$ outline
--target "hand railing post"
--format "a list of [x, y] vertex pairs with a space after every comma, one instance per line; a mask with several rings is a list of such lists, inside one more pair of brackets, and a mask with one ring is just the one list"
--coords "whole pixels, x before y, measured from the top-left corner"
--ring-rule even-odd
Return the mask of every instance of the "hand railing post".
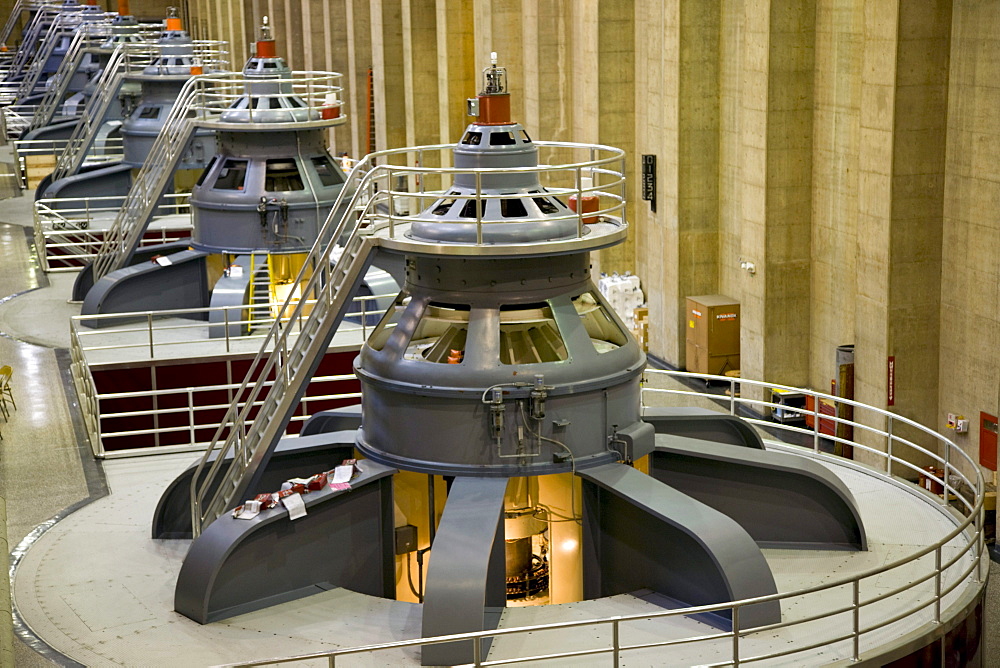
[[584, 212], [583, 199], [582, 173], [580, 167], [576, 167], [575, 173], [577, 196], [576, 208], [578, 233], [578, 238], [582, 238], [584, 235], [584, 225], [583, 210]]
[[612, 621], [612, 632], [613, 654], [613, 664], [614, 668], [618, 668], [620, 660], [620, 626], [618, 618]]
[[976, 542], [976, 560], [977, 566], [974, 572], [974, 576], [973, 581], [977, 584], [981, 582], [982, 558], [982, 552], [984, 545], [983, 525], [984, 521], [985, 508], [981, 506], [979, 511], [976, 516], [975, 526], [976, 530], [975, 538]]
[[191, 445], [195, 445], [194, 403], [193, 394], [193, 388], [188, 386], [187, 390], [189, 427], [190, 441]]
[[853, 582], [853, 654], [852, 661], [859, 661], [860, 647], [860, 580], [856, 578]]
[[820, 397], [814, 394], [813, 397], [813, 404], [814, 402], [813, 413], [814, 423], [813, 427], [814, 431], [813, 442], [813, 449], [817, 454], [819, 451], [819, 442], [821, 427], [819, 406], [820, 408]]
[[891, 475], [892, 470], [893, 448], [893, 418], [891, 414], [887, 414], [886, 439], [886, 474]]
[[934, 615], [934, 623], [940, 624], [941, 620], [941, 590], [942, 588], [941, 547], [940, 543], [936, 548], [934, 553], [935, 557], [935, 577], [934, 584], [935, 588]]
[[942, 488], [943, 492], [942, 497], [942, 504], [947, 506], [949, 502], [950, 488], [949, 481], [951, 465], [950, 463], [951, 455], [951, 448], [947, 441], [944, 445], [945, 452], [943, 473], [942, 480]]
[[482, 191], [481, 178], [482, 174], [478, 170], [476, 173], [476, 221], [477, 231], [476, 235], [477, 239], [477, 245], [483, 245], [483, 239], [481, 197]]
[[366, 311], [367, 299], [361, 299], [361, 312], [362, 334], [363, 339], [367, 340], [366, 328], [367, 322], [367, 313]]
[[733, 668], [737, 668], [740, 664], [739, 655], [739, 619], [740, 607], [735, 605], [732, 609], [732, 660]]
[[150, 359], [155, 359], [153, 333], [152, 312], [148, 312], [147, 315], [148, 341], [149, 347]]

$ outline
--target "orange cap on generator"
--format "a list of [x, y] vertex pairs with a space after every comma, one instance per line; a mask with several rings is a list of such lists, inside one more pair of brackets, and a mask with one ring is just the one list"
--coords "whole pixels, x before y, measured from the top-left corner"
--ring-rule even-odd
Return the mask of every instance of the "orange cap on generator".
[[182, 21], [179, 17], [177, 7], [170, 6], [172, 7], [167, 7], [166, 26], [166, 31], [182, 31], [183, 29]]
[[259, 29], [258, 36], [256, 43], [256, 56], [259, 58], [277, 58], [276, 45], [268, 17], [265, 15], [262, 20], [262, 24]]

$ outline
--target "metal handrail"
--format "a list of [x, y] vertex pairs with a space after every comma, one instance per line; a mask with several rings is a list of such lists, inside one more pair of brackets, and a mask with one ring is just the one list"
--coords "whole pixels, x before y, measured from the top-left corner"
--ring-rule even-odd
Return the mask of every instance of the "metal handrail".
[[[418, 215], [427, 205], [442, 198], [479, 201], [520, 199], [544, 196], [576, 196], [580, 202], [584, 196], [597, 196], [601, 204], [597, 210], [585, 212], [581, 206], [577, 212], [556, 216], [546, 216], [545, 221], [576, 220], [578, 237], [583, 237], [586, 229], [583, 219], [609, 217], [625, 218], [625, 152], [615, 147], [582, 143], [537, 141], [532, 144], [540, 149], [587, 152], [589, 159], [563, 163], [540, 164], [536, 166], [504, 168], [505, 173], [536, 173], [546, 189], [545, 193], [527, 194], [523, 193], [499, 194], [484, 192], [480, 186], [481, 176], [496, 172], [495, 168], [428, 167], [427, 163], [449, 164], [454, 143], [385, 150], [371, 155], [377, 162], [396, 160], [413, 161], [417, 164], [380, 164], [374, 169], [387, 171], [385, 186], [380, 187], [377, 195], [380, 199], [378, 228], [388, 228], [389, 239], [401, 234], [397, 227], [425, 219]], [[541, 222], [541, 218], [522, 217], [484, 221], [478, 214], [475, 220], [447, 219], [448, 224], [464, 224], [477, 227], [477, 245], [482, 245], [482, 224], [526, 223]], [[446, 182], [457, 175], [470, 175], [476, 177], [477, 187], [473, 193], [452, 194]], [[397, 190], [395, 184], [398, 176], [404, 176], [407, 183], [419, 184], [419, 190]], [[424, 189], [429, 176], [441, 180], [441, 187], [430, 191]], [[560, 179], [573, 185], [558, 185], [546, 182]], [[583, 186], [583, 177], [592, 177], [593, 183], [589, 186]], [[402, 199], [408, 203], [404, 208], [396, 206]], [[408, 211], [415, 209], [416, 213], [399, 214], [400, 209]], [[413, 201], [420, 203], [415, 208], [408, 205]], [[486, 206], [476, 206], [477, 212]]]
[[[59, 157], [53, 177], [53, 181], [75, 174], [88, 156], [95, 136], [104, 122], [108, 106], [118, 93], [124, 80], [129, 77], [137, 77], [165, 51], [170, 52], [171, 46], [157, 43], [140, 43], [125, 42], [117, 45], [96, 86], [98, 92], [89, 99], [79, 122], [68, 142], [66, 150]], [[215, 40], [194, 40], [191, 44], [194, 56], [201, 60], [205, 68], [228, 68], [227, 42]]]
[[56, 109], [61, 105], [73, 77], [79, 68], [85, 53], [96, 51], [112, 33], [111, 22], [107, 21], [102, 23], [86, 23], [74, 32], [69, 48], [57, 70], [46, 83], [46, 91], [38, 110], [33, 116], [27, 130], [34, 130], [49, 124], [55, 116]]
[[29, 65], [39, 49], [42, 48], [42, 43], [45, 37], [42, 33], [43, 25], [50, 20], [49, 29], [60, 16], [60, 11], [54, 6], [48, 6], [40, 9], [31, 20], [23, 32], [21, 45], [11, 62], [11, 67], [8, 76], [14, 76], [22, 74]]
[[58, 5], [54, 2], [40, 2], [36, 0], [16, 0], [16, 1], [0, 33], [0, 42], [5, 44], [10, 41], [13, 31], [23, 12], [32, 9], [39, 9], [45, 6], [49, 6], [54, 8]]
[[[187, 107], [193, 111], [201, 123], [209, 125], [225, 121], [221, 116], [228, 113], [242, 119], [244, 113], [246, 120], [256, 124], [265, 124], [271, 122], [285, 124], [290, 119], [289, 114], [297, 120], [318, 121], [324, 124], [339, 124], [348, 121], [344, 111], [342, 76], [339, 72], [297, 70], [288, 73], [288, 77], [277, 80], [280, 89], [275, 90], [276, 80], [248, 77], [242, 72], [221, 72], [199, 75]], [[279, 109], [255, 109], [252, 104], [244, 108], [233, 108], [234, 103], [246, 97], [255, 98], [259, 95], [274, 98], [296, 98], [306, 105]], [[324, 112], [334, 110], [336, 114], [329, 114], [327, 118], [322, 117]]]
[[[883, 452], [853, 441], [847, 442], [885, 458], [885, 469], [865, 467], [835, 455], [819, 452], [821, 419], [833, 418], [815, 411], [802, 411], [814, 417], [811, 433], [815, 434], [817, 446], [807, 456], [839, 462], [879, 477], [914, 494], [957, 524], [937, 541], [889, 563], [830, 582], [792, 591], [725, 603], [578, 621], [552, 623], [389, 642], [300, 655], [224, 664], [233, 667], [263, 666], [326, 659], [332, 667], [339, 657], [463, 640], [475, 640], [554, 630], [611, 626], [612, 643], [609, 647], [487, 661], [481, 655], [479, 642], [474, 642], [473, 666], [495, 666], [598, 654], [612, 655], [614, 667], [626, 651], [700, 642], [727, 641], [731, 645], [730, 656], [705, 666], [728, 666], [783, 657], [840, 642], [851, 642], [848, 658], [854, 662], [863, 658], [862, 643], [864, 636], [933, 606], [930, 621], [923, 624], [935, 626], [942, 622], [943, 599], [963, 584], [982, 588], [988, 567], [982, 527], [985, 487], [981, 471], [973, 459], [949, 439], [905, 417], [855, 401], [805, 389], [750, 380], [686, 372], [646, 370], [647, 379], [662, 376], [677, 380], [699, 380], [730, 384], [730, 396], [684, 390], [652, 388], [645, 382], [642, 395], [662, 393], [707, 398], [738, 415], [740, 406], [774, 403], [734, 396], [737, 385], [790, 390], [814, 397], [817, 407], [820, 400], [840, 402], [884, 417], [887, 429], [875, 431], [887, 437], [887, 446], [910, 443], [892, 433], [899, 422], [945, 447], [943, 455], [920, 449], [972, 488], [974, 495], [968, 515], [957, 520], [945, 504], [952, 493], [962, 498], [946, 473], [942, 478], [944, 501], [892, 475], [893, 465], [908, 463], [889, 447]], [[910, 589], [914, 580], [935, 582], [934, 594], [904, 608], [885, 620], [862, 625], [859, 611], [888, 598], [885, 593], [862, 599], [861, 582], [911, 564], [932, 554], [935, 564], [924, 578], [910, 578], [908, 584], [890, 595]], [[626, 645], [621, 643], [619, 629], [625, 623], [701, 614], [730, 612], [734, 630], [658, 642]], [[819, 594], [845, 588], [853, 592], [852, 603], [807, 618], [784, 621], [754, 629], [739, 628], [739, 611], [746, 606]], [[831, 623], [847, 613], [852, 613], [842, 629], [833, 629], [833, 635], [815, 642], [813, 636], [787, 649], [750, 656], [741, 652], [743, 638], [816, 621], [825, 616]], [[785, 429], [790, 426], [757, 418], [743, 418], [756, 425], [770, 429]], [[953, 581], [945, 585], [946, 573], [968, 559], [970, 565], [959, 573], [946, 576]], [[956, 457], [975, 473], [971, 477], [953, 465]], [[841, 423], [856, 427], [871, 428], [855, 420], [839, 419]], [[947, 546], [958, 552], [946, 561], [941, 553]], [[772, 441], [769, 445], [798, 450], [800, 446], [780, 445]], [[798, 433], [806, 431], [796, 427], [787, 431]], [[959, 545], [948, 545], [963, 535]]]
[[19, 136], [27, 127], [38, 106], [34, 104], [10, 104], [2, 108], [5, 131], [7, 138], [13, 138]]
[[[255, 452], [254, 448], [260, 447], [258, 425], [271, 416], [262, 407], [246, 434], [241, 426], [249, 419], [250, 407], [264, 388], [255, 379], [270, 376], [273, 369], [276, 378], [287, 378], [287, 353], [295, 344], [290, 345], [290, 329], [281, 325], [286, 321], [303, 323], [305, 304], [301, 301], [294, 303], [290, 295], [279, 311], [248, 371], [195, 473], [196, 478], [209, 484], [191, 485], [192, 528], [197, 536], [205, 522], [223, 512], [217, 507], [224, 503], [221, 486], [209, 499], [210, 484], [220, 474], [228, 476], [242, 475], [236, 467], [248, 465]], [[302, 286], [301, 295], [315, 295], [318, 308], [312, 308], [306, 319], [307, 324], [315, 324], [341, 287], [331, 274], [336, 246], [323, 240], [337, 240], [349, 236], [341, 261], [351, 262], [345, 250], [361, 243], [367, 215], [371, 214], [377, 198], [377, 168], [373, 166], [375, 157], [370, 154], [356, 164], [350, 173], [318, 235], [316, 241], [293, 284]], [[234, 455], [229, 470], [222, 472], [221, 467], [226, 455], [231, 451]], [[276, 405], [275, 392], [269, 392], [263, 400], [272, 406]], [[218, 451], [221, 455], [209, 463], [210, 453]], [[347, 215], [336, 217], [339, 210], [347, 210]], [[207, 465], [208, 469], [203, 478], [201, 473]], [[309, 268], [317, 268], [308, 275]]]
[[[221, 327], [225, 336], [207, 341], [217, 341], [228, 350], [237, 341], [259, 340], [265, 338], [265, 334], [230, 336], [228, 327], [233, 325], [256, 324], [262, 327], [270, 327], [273, 319], [228, 318], [223, 322], [208, 323], [202, 320], [185, 324], [165, 323], [164, 318], [177, 317], [206, 316], [212, 313], [240, 312], [256, 308], [266, 308], [272, 312], [285, 302], [268, 302], [237, 305], [104, 314], [71, 316], [71, 328], [73, 339], [84, 357], [87, 352], [116, 349], [143, 348], [150, 350], [150, 359], [156, 359], [155, 351], [158, 347], [187, 345], [206, 342], [204, 336], [179, 340], [157, 340], [156, 333], [171, 330], [191, 330], [202, 332], [209, 327]], [[361, 323], [356, 325], [342, 325], [338, 331], [343, 332], [361, 331], [363, 337], [373, 326], [366, 324], [369, 317], [383, 314], [380, 310], [369, 310], [366, 305], [372, 301], [395, 298], [395, 293], [354, 297], [352, 301], [357, 307], [346, 315], [347, 318], [360, 318]], [[104, 320], [116, 321], [124, 319], [142, 321], [143, 325], [95, 329], [85, 328], [86, 323]], [[143, 342], [134, 344], [122, 343], [119, 337], [123, 334], [142, 334]], [[116, 341], [107, 345], [85, 345], [88, 338], [114, 337]], [[316, 299], [301, 300], [310, 308], [316, 305]], [[293, 328], [288, 328], [293, 339], [297, 334]]]
[[[184, 84], [144, 164], [137, 175], [129, 192], [129, 197], [119, 213], [93, 263], [93, 274], [96, 280], [122, 267], [133, 251], [145, 225], [149, 211], [163, 191], [177, 157], [182, 153], [195, 128], [225, 125], [225, 112], [240, 114], [240, 110], [230, 110], [234, 98], [243, 97], [247, 89], [262, 83], [241, 73], [213, 73], [194, 76]], [[345, 122], [347, 117], [339, 113], [341, 88], [339, 84], [341, 74], [333, 72], [298, 72], [281, 81], [281, 85], [288, 85], [297, 98], [304, 101], [306, 106], [287, 112], [293, 114], [304, 114], [306, 119], [298, 123], [299, 127], [306, 123], [321, 127]], [[288, 121], [280, 111], [260, 112], [256, 120], [248, 108], [248, 119], [259, 124]], [[324, 110], [334, 107], [339, 111], [330, 118], [324, 118]], [[240, 122], [241, 129], [247, 126]]]
[[[104, 243], [104, 230], [93, 225], [99, 216], [106, 221], [113, 220], [125, 199], [124, 195], [77, 198], [45, 198], [35, 202], [33, 216], [34, 234], [42, 268], [44, 272], [77, 271], [84, 262], [93, 258]], [[139, 242], [139, 247], [176, 241], [189, 236], [192, 229], [190, 217], [155, 230], [158, 234], [156, 238], [150, 239], [149, 230]], [[163, 199], [158, 213], [152, 220], [164, 220], [176, 215], [190, 214], [190, 193], [168, 193]], [[83, 204], [72, 208], [63, 208], [58, 205], [70, 202]]]
[[[110, 31], [110, 19], [114, 14], [89, 15], [85, 17], [76, 13], [59, 13], [48, 30], [38, 50], [34, 55], [29, 68], [20, 84], [17, 94], [19, 98], [33, 94], [37, 91], [43, 70], [46, 63], [53, 54], [60, 43], [62, 38], [71, 35], [77, 36], [85, 32], [89, 24], [100, 25]], [[67, 52], [66, 57], [70, 56], [72, 52]]]
[[[221, 391], [232, 391], [238, 387], [237, 382], [219, 385], [195, 386], [145, 391], [102, 393], [94, 392], [89, 398], [94, 405], [100, 406], [101, 402], [137, 398], [154, 398], [170, 396], [187, 398], [186, 404], [177, 407], [113, 412], [98, 411], [89, 417], [88, 424], [93, 423], [95, 427], [91, 440], [94, 455], [99, 458], [145, 456], [162, 452], [175, 453], [179, 451], [192, 452], [202, 451], [210, 443], [205, 440], [196, 440], [196, 432], [214, 429], [216, 422], [209, 414], [204, 422], [197, 421], [196, 416], [207, 411], [215, 411], [228, 407], [229, 403], [197, 403], [198, 394]], [[155, 421], [159, 416], [188, 415], [188, 423], [172, 426], [157, 426], [114, 431], [100, 427], [105, 421], [119, 418], [150, 417]], [[309, 418], [309, 405], [318, 402], [356, 400], [360, 398], [360, 391], [307, 395], [300, 400], [305, 414], [293, 416], [291, 422], [306, 422]], [[150, 436], [155, 444], [108, 451], [105, 446], [105, 440], [133, 436]], [[160, 445], [159, 440], [160, 435], [184, 432], [191, 434], [189, 443], [173, 445]], [[311, 384], [338, 383], [355, 380], [354, 374], [313, 377]], [[263, 381], [271, 385], [276, 381]]]
[[[69, 139], [63, 138], [56, 139], [36, 139], [32, 140], [16, 139], [11, 142], [13, 150], [15, 164], [21, 188], [28, 188], [28, 178], [29, 158], [38, 156], [49, 157], [53, 159], [52, 170], [55, 171], [55, 160], [64, 153], [70, 144]], [[110, 136], [102, 140], [100, 153], [92, 153], [86, 156], [83, 165], [91, 165], [107, 162], [122, 161], [124, 154], [124, 142], [121, 136]]]
[[[154, 332], [190, 329], [202, 331], [211, 325], [201, 322], [162, 325], [155, 317], [164, 316], [204, 315], [214, 312], [266, 307], [270, 310], [280, 304], [266, 303], [192, 309], [181, 309], [87, 316], [76, 316], [71, 319], [71, 351], [73, 375], [94, 454], [99, 457], [136, 456], [157, 453], [202, 451], [208, 443], [203, 441], [183, 446], [156, 446], [133, 448], [121, 451], [105, 451], [102, 438], [119, 436], [151, 434], [155, 439], [157, 434], [195, 429], [203, 430], [216, 428], [217, 422], [180, 427], [162, 427], [124, 432], [102, 432], [101, 420], [122, 415], [102, 412], [101, 401], [132, 396], [153, 396], [183, 393], [194, 394], [217, 386], [127, 393], [99, 393], [87, 360], [87, 354], [102, 350], [149, 347], [151, 358], [155, 359], [157, 350], [165, 346], [205, 343], [205, 336], [171, 341], [157, 341]], [[391, 298], [394, 293], [356, 297], [353, 301], [360, 305], [347, 316], [361, 318], [361, 325], [341, 327], [340, 332], [360, 331], [363, 337], [369, 328], [368, 317], [381, 314], [380, 310], [368, 310], [367, 305], [370, 301]], [[89, 331], [81, 325], [88, 320], [119, 319], [124, 317], [142, 319], [147, 324], [137, 327], [125, 327]], [[225, 338], [218, 339], [219, 345], [225, 345], [227, 352], [235, 341], [260, 339], [262, 335], [230, 336], [228, 326], [250, 323], [268, 325], [270, 320], [262, 321], [227, 318], [225, 323], [213, 323], [224, 328]], [[124, 333], [142, 333], [143, 343], [88, 346], [85, 340], [90, 337], [116, 336]], [[323, 400], [359, 398], [359, 393], [343, 393], [332, 395], [316, 395], [302, 398], [305, 403]], [[164, 409], [147, 413], [156, 415], [186, 411], [190, 413], [210, 407], [192, 405], [183, 409]], [[353, 376], [314, 377], [314, 382], [338, 381], [347, 380]], [[304, 421], [307, 416], [295, 416], [292, 421]], [[227, 403], [211, 407], [216, 409], [229, 407]], [[239, 385], [234, 383], [225, 387], [234, 390]]]

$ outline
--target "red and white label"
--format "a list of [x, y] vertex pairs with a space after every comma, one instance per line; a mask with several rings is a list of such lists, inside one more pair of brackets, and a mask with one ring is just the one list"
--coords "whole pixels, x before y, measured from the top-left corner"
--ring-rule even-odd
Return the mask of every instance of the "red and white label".
[[889, 356], [887, 362], [887, 406], [894, 406], [895, 396], [895, 360], [894, 356]]

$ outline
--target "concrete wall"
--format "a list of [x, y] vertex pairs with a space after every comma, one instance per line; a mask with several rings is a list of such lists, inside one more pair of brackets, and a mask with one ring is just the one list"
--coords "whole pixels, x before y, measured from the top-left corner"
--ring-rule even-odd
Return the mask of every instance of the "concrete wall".
[[[235, 35], [266, 7], [291, 43], [292, 65], [340, 69], [347, 74], [350, 123], [337, 136], [354, 156], [368, 152], [367, 68], [374, 69], [373, 128], [376, 148], [453, 141], [466, 123], [461, 101], [475, 93], [490, 50], [497, 50], [508, 70], [515, 117], [538, 139], [602, 142], [624, 147], [630, 154], [630, 243], [601, 254], [601, 269], [638, 272], [650, 299], [650, 351], [676, 366], [684, 366], [684, 296], [722, 292], [743, 303], [742, 375], [829, 391], [838, 344], [856, 344], [856, 398], [883, 407], [890, 393], [887, 359], [895, 358], [895, 412], [942, 431], [946, 412], [960, 413], [978, 423], [979, 410], [997, 414], [1000, 401], [1000, 276], [997, 263], [1000, 132], [1000, 4], [995, 0], [572, 0], [252, 0], [189, 0], [189, 8], [208, 30]], [[657, 156], [657, 208], [638, 198], [640, 158], [644, 153]], [[976, 429], [959, 440], [973, 456], [979, 456]], [[754, 274], [740, 268], [741, 260], [755, 264]]]
[[973, 423], [969, 434], [956, 437], [973, 457], [980, 455], [978, 426], [980, 410], [997, 416], [1000, 405], [1000, 242], [1000, 1], [955, 0], [953, 7], [947, 107], [947, 142], [945, 162], [943, 230], [941, 241], [941, 289], [939, 385], [939, 409], [936, 426], [941, 427], [946, 412], [964, 414]]

